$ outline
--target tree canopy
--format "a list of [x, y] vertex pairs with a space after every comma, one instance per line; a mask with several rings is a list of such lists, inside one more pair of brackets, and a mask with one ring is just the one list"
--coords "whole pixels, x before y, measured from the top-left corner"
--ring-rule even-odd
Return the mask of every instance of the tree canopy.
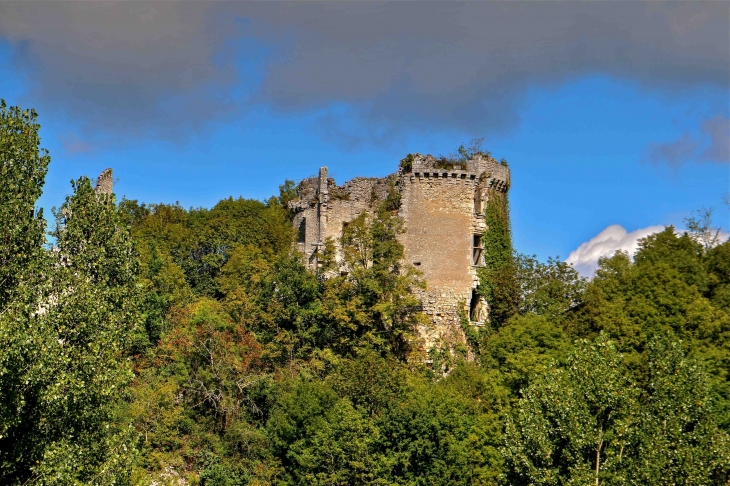
[[[416, 291], [425, 285], [416, 269], [404, 263], [396, 201], [393, 197], [375, 211], [357, 216], [342, 233], [339, 258], [332, 239], [320, 250], [318, 271], [309, 270], [296, 252], [288, 202], [297, 196], [290, 180], [281, 185], [280, 194], [265, 201], [228, 197], [209, 209], [145, 203], [95, 193], [87, 177], [72, 181], [72, 192], [59, 207], [49, 240], [42, 212], [36, 206], [51, 157], [41, 147], [36, 113], [0, 103], [0, 470], [1, 484], [352, 485], [663, 484], [727, 484], [730, 478], [730, 245], [713, 238], [708, 219], [695, 219], [686, 234], [671, 228], [643, 239], [634, 258], [622, 252], [601, 260], [594, 279], [586, 280], [557, 257], [543, 261], [513, 251], [507, 199], [494, 192], [487, 207], [486, 269], [481, 271], [480, 291], [490, 305], [490, 321], [476, 329], [464, 318], [462, 342], [443, 340], [433, 350], [424, 350], [417, 328], [426, 323]], [[453, 157], [489, 155], [473, 143]]]

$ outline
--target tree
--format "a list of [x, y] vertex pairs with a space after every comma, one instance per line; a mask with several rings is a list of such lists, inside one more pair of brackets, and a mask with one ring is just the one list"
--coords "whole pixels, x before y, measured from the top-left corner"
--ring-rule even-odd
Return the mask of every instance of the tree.
[[709, 283], [708, 296], [713, 304], [717, 307], [723, 309], [730, 314], [730, 240], [716, 246], [708, 251], [705, 260], [709, 277]]
[[561, 326], [548, 317], [534, 314], [512, 316], [507, 324], [495, 332], [488, 334], [481, 344], [480, 360], [483, 366], [498, 373], [504, 384], [510, 391], [513, 398], [517, 399], [527, 386], [531, 378], [540, 374], [555, 361], [562, 362], [567, 356], [571, 348], [571, 341]]
[[383, 358], [372, 352], [365, 352], [351, 359], [344, 359], [329, 376], [322, 380], [301, 377], [285, 384], [267, 424], [274, 451], [285, 469], [281, 484], [360, 484], [497, 485], [502, 464], [497, 446], [502, 437], [499, 415], [505, 400], [504, 392], [490, 375], [484, 373], [473, 363], [460, 363], [445, 380], [433, 384], [395, 360]]
[[413, 293], [414, 289], [425, 287], [414, 267], [403, 264], [403, 247], [396, 237], [403, 232], [402, 220], [381, 206], [374, 219], [363, 213], [353, 220], [343, 231], [341, 243], [346, 274], [325, 281], [324, 304], [326, 311], [337, 324], [345, 339], [340, 352], [351, 355], [355, 348], [373, 347], [385, 354], [391, 354], [405, 360], [416, 347], [414, 343], [416, 326], [425, 322], [420, 310], [420, 301]]
[[244, 413], [259, 411], [251, 394], [265, 376], [260, 364], [260, 346], [251, 333], [241, 326], [236, 325], [222, 312], [222, 306], [214, 301], [203, 299], [190, 307], [180, 318], [177, 326], [164, 337], [159, 350], [162, 358], [176, 368], [182, 379], [180, 385], [187, 401], [194, 407], [200, 407], [214, 417], [219, 431], [224, 432]]
[[554, 317], [558, 317], [581, 304], [586, 285], [586, 279], [581, 277], [572, 266], [556, 258], [550, 257], [546, 263], [539, 262], [535, 255], [531, 256], [519, 254], [516, 258], [517, 280], [520, 291], [520, 296], [517, 309], [520, 314], [534, 313]]
[[625, 450], [630, 444], [636, 426], [635, 405], [638, 398], [621, 365], [621, 356], [606, 336], [602, 335], [595, 343], [583, 342], [569, 358], [564, 369], [553, 365], [525, 390], [524, 397], [519, 401], [514, 418], [507, 423], [507, 438], [504, 452], [511, 469], [510, 484], [599, 484], [607, 478], [613, 480], [624, 479], [627, 463]]
[[115, 424], [114, 413], [122, 392], [133, 376], [127, 354], [131, 338], [139, 323], [136, 261], [128, 231], [122, 221], [112, 195], [96, 195], [87, 177], [73, 182], [74, 194], [67, 198], [58, 214], [59, 226], [55, 232], [57, 243], [53, 251], [42, 253], [34, 264], [41, 269], [35, 279], [27, 282], [23, 296], [13, 300], [0, 317], [0, 325], [3, 353], [0, 357], [0, 386], [4, 392], [0, 447], [3, 458], [0, 473], [3, 483], [50, 482], [69, 484], [108, 483], [123, 481], [129, 472], [130, 444], [129, 429], [125, 423]]
[[18, 107], [7, 107], [6, 102], [0, 98], [0, 179], [2, 183], [0, 190], [0, 309], [3, 309], [24, 278], [31, 272], [37, 271], [37, 264], [43, 259], [41, 246], [44, 242], [45, 220], [41, 209], [36, 209], [35, 205], [41, 193], [50, 158], [47, 150], [40, 148], [39, 126], [35, 110], [23, 110]]
[[718, 245], [721, 241], [720, 235], [721, 229], [713, 226], [712, 219], [713, 208], [702, 208], [689, 217], [684, 219], [688, 232], [693, 239], [703, 246], [704, 253]]
[[638, 484], [724, 484], [730, 477], [730, 450], [727, 433], [720, 431], [712, 415], [706, 380], [703, 374], [692, 361], [686, 359], [680, 345], [660, 336], [651, 342], [645, 358], [647, 373], [642, 381], [633, 381], [622, 364], [621, 354], [604, 333], [593, 342], [581, 341], [564, 367], [552, 366], [528, 387], [513, 416], [507, 423], [506, 442], [503, 451], [509, 466], [509, 484]]
[[680, 343], [666, 338], [658, 338], [649, 343], [646, 356], [646, 373], [639, 384], [641, 391], [636, 458], [632, 472], [632, 479], [635, 484], [673, 485], [678, 484], [696, 485], [715, 484], [726, 484], [730, 477], [730, 439], [727, 434], [719, 429], [715, 418], [707, 376], [703, 369], [693, 360], [687, 359]]

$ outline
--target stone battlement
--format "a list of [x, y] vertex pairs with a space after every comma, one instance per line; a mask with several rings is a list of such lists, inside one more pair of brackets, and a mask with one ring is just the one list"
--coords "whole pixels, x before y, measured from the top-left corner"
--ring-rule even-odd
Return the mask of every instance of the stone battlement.
[[451, 179], [476, 180], [485, 177], [491, 180], [490, 185], [503, 192], [508, 191], [510, 184], [510, 172], [508, 168], [490, 157], [477, 155], [463, 164], [458, 163], [445, 163], [441, 160], [431, 155], [414, 154], [412, 160], [412, 169], [407, 173], [412, 173], [415, 177]]

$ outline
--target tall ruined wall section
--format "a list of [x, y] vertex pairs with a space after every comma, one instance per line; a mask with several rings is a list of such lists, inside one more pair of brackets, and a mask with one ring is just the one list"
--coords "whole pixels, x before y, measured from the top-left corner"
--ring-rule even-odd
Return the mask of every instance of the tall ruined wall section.
[[295, 213], [294, 224], [299, 231], [298, 248], [304, 255], [309, 266], [314, 269], [317, 265], [318, 251], [329, 237], [337, 242], [345, 225], [364, 211], [373, 214], [391, 190], [399, 190], [401, 197], [399, 215], [404, 221], [406, 232], [399, 238], [404, 246], [406, 263], [413, 265], [422, 272], [428, 288], [420, 294], [424, 312], [431, 317], [431, 325], [419, 330], [428, 348], [442, 337], [463, 338], [459, 320], [462, 309], [477, 326], [486, 319], [487, 305], [479, 299], [475, 291], [479, 283], [476, 269], [483, 264], [481, 243], [482, 237], [487, 230], [483, 213], [491, 190], [507, 191], [510, 184], [510, 170], [490, 157], [478, 155], [463, 164], [446, 164], [429, 155], [414, 154], [408, 167], [401, 167], [397, 174], [384, 178], [356, 178], [339, 187], [328, 176], [326, 167], [321, 168], [318, 176], [303, 180], [298, 187], [299, 199], [290, 204]]
[[407, 228], [403, 239], [406, 261], [417, 267], [423, 274], [427, 287], [421, 296], [424, 312], [432, 318], [431, 329], [422, 329], [421, 333], [428, 344], [434, 342], [440, 337], [460, 335], [460, 311], [464, 311], [476, 325], [482, 324], [486, 318], [487, 306], [475, 292], [479, 284], [477, 268], [483, 264], [483, 249], [481, 243], [484, 234], [488, 229], [485, 223], [484, 210], [491, 190], [507, 191], [510, 183], [509, 169], [490, 158], [478, 156], [463, 165], [457, 165], [447, 169], [439, 167], [439, 161], [433, 157], [416, 155], [412, 162], [412, 170], [401, 175], [401, 215]]
[[95, 192], [98, 194], [104, 194], [108, 195], [112, 194], [113, 188], [113, 176], [111, 168], [107, 168], [98, 176], [97, 181], [95, 187]]
[[387, 197], [390, 187], [389, 178], [356, 178], [346, 182], [343, 186], [337, 186], [334, 179], [328, 178], [327, 167], [322, 167], [318, 176], [306, 179], [299, 184], [298, 191], [299, 199], [291, 204], [291, 209], [295, 210], [294, 225], [299, 233], [297, 247], [306, 256], [307, 264], [316, 269], [318, 252], [330, 236], [336, 243], [341, 236], [343, 227], [363, 212], [374, 213], [379, 203]]

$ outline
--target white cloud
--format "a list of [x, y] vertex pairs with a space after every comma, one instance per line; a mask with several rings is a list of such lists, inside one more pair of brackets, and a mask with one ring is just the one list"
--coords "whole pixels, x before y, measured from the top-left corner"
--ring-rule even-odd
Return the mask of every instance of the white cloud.
[[588, 277], [592, 276], [598, 266], [598, 258], [606, 256], [611, 256], [618, 250], [627, 251], [632, 257], [638, 248], [638, 240], [656, 232], [663, 231], [665, 227], [661, 225], [655, 225], [629, 232], [620, 225], [611, 225], [603, 230], [597, 235], [581, 245], [568, 256], [566, 262], [573, 265], [580, 274]]

